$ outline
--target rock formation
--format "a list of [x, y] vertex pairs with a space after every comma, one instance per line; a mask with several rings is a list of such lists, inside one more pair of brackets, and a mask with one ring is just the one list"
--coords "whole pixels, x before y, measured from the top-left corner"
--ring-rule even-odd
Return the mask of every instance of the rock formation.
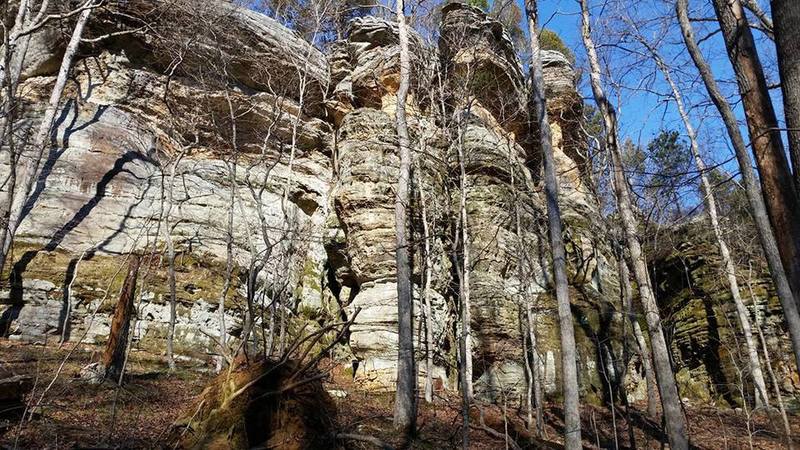
[[[100, 342], [107, 336], [111, 301], [120, 287], [125, 254], [155, 255], [143, 273], [133, 337], [137, 347], [162, 353], [169, 315], [163, 236], [169, 232], [177, 247], [178, 314], [176, 351], [181, 355], [200, 358], [217, 353], [222, 318], [216, 311], [222, 288], [229, 238], [236, 268], [224, 323], [232, 340], [242, 332], [248, 273], [268, 254], [254, 296], [261, 326], [279, 314], [289, 316], [288, 335], [300, 321], [315, 326], [360, 312], [340, 356], [354, 362], [354, 378], [374, 388], [392, 388], [396, 355], [396, 326], [393, 191], [397, 158], [393, 115], [398, 72], [397, 29], [392, 23], [369, 16], [352, 20], [347, 38], [331, 44], [326, 55], [274, 20], [255, 12], [238, 9], [223, 1], [198, 2], [198, 24], [184, 24], [168, 14], [152, 18], [153, 0], [130, 1], [132, 16], [151, 21], [164, 35], [112, 39], [88, 46], [60, 110], [54, 141], [15, 244], [10, 286], [0, 293], [1, 329], [13, 338], [39, 341], [58, 338], [66, 325], [68, 339]], [[540, 157], [526, 119], [526, 82], [516, 52], [500, 24], [477, 9], [454, 2], [443, 9], [441, 36], [437, 43], [412, 35], [415, 75], [409, 108], [416, 156], [415, 183], [427, 192], [431, 234], [437, 386], [454, 386], [456, 361], [455, 323], [458, 249], [455, 232], [459, 191], [456, 146], [462, 146], [467, 169], [466, 190], [471, 255], [476, 388], [485, 396], [525, 391], [521, 314], [525, 303], [533, 301], [547, 392], [558, 395], [559, 347], [555, 305], [550, 289], [543, 200], [540, 191]], [[621, 339], [619, 285], [609, 236], [591, 186], [581, 128], [582, 102], [575, 88], [575, 69], [561, 53], [546, 51], [543, 57], [560, 182], [578, 343], [580, 384], [586, 399], [598, 399], [614, 390], [625, 364], [619, 361]], [[60, 51], [44, 31], [24, 71], [25, 128], [36, 123], [54, 77], [53, 59]], [[100, 15], [91, 26], [97, 36], [122, 19]], [[165, 192], [172, 187], [174, 198], [169, 230], [164, 229]], [[421, 295], [421, 255], [415, 250], [415, 302]], [[180, 33], [197, 33], [200, 50], [180, 46]], [[223, 38], [211, 41], [213, 27], [224, 29]], [[441, 88], [450, 95], [438, 101], [433, 93]], [[677, 353], [687, 344], [677, 335]], [[416, 212], [414, 233], [422, 229]], [[175, 182], [168, 175], [175, 165]]]

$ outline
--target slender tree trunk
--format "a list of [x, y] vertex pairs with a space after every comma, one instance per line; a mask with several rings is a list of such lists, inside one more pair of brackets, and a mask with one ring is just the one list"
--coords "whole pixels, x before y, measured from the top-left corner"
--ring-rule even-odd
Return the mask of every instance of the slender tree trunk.
[[462, 249], [461, 262], [458, 270], [459, 278], [459, 290], [461, 306], [461, 332], [459, 346], [461, 361], [459, 368], [459, 373], [462, 390], [462, 411], [464, 423], [463, 444], [464, 448], [468, 448], [469, 412], [474, 395], [473, 382], [473, 354], [472, 347], [470, 281], [471, 267], [469, 226], [468, 222], [467, 203], [468, 191], [466, 169], [466, 155], [464, 149], [463, 137], [466, 129], [462, 119], [463, 111], [456, 113], [457, 118], [458, 138], [456, 148], [459, 167], [459, 227], [458, 231]]
[[670, 69], [655, 48], [638, 33], [637, 39], [647, 48], [671, 89], [674, 100], [690, 141], [690, 149], [700, 176], [701, 187], [707, 215], [718, 246], [728, 284], [745, 340], [751, 374], [756, 390], [756, 404], [769, 406], [769, 397], [760, 361], [758, 355], [758, 350], [753, 335], [748, 311], [742, 299], [733, 261], [719, 222], [716, 200], [712, 187], [707, 175], [707, 168], [700, 154], [697, 135], [686, 108], [680, 90], [672, 77]]
[[747, 151], [747, 146], [740, 131], [735, 114], [717, 84], [710, 66], [705, 60], [695, 38], [693, 29], [688, 14], [688, 0], [676, 0], [676, 12], [681, 28], [685, 44], [703, 80], [710, 97], [721, 115], [735, 152], [751, 211], [762, 248], [764, 252], [776, 290], [784, 311], [784, 316], [790, 333], [796, 364], [800, 368], [800, 314], [797, 307], [798, 298], [792, 289], [780, 255], [780, 250], [770, 222], [768, 211]]
[[[463, 138], [465, 130], [461, 119], [462, 111], [456, 113], [458, 134], [456, 146], [459, 169], [459, 214], [457, 235], [454, 245], [454, 260], [458, 265], [456, 269], [459, 279], [460, 320], [461, 328], [458, 342], [459, 358], [458, 372], [462, 396], [462, 448], [469, 449], [469, 413], [473, 396], [472, 367], [471, 313], [470, 290], [470, 256], [467, 206], [467, 189], [466, 166]], [[458, 240], [461, 240], [461, 260], [458, 261]]]
[[540, 52], [537, 4], [536, 0], [525, 0], [531, 53], [530, 61], [532, 126], [538, 129], [544, 164], [545, 189], [548, 217], [548, 225], [552, 256], [554, 286], [558, 309], [561, 343], [565, 428], [565, 447], [569, 449], [582, 449], [578, 378], [577, 380], [577, 357], [566, 267], [566, 253], [562, 235], [562, 225], [560, 208], [558, 202], [558, 182], [555, 165], [551, 131], [547, 116], [544, 79]]
[[394, 426], [408, 439], [416, 433], [416, 376], [413, 337], [413, 305], [411, 279], [411, 267], [408, 237], [408, 209], [410, 205], [410, 168], [411, 164], [410, 143], [406, 118], [406, 106], [410, 77], [410, 61], [409, 40], [403, 1], [399, 0], [396, 3], [396, 12], [399, 31], [400, 61], [400, 82], [397, 94], [396, 119], [396, 129], [398, 137], [399, 171], [395, 203], [397, 284], [398, 326], [398, 345], [397, 386], [394, 410]]
[[647, 322], [653, 354], [653, 360], [661, 397], [662, 408], [666, 425], [666, 432], [671, 448], [677, 450], [688, 450], [688, 434], [675, 379], [670, 362], [669, 352], [663, 332], [660, 315], [638, 237], [637, 221], [634, 215], [628, 187], [617, 142], [618, 137], [616, 113], [603, 91], [600, 65], [591, 33], [589, 13], [586, 0], [581, 0], [582, 20], [582, 36], [589, 60], [592, 90], [597, 104], [603, 116], [606, 133], [606, 146], [610, 154], [613, 176], [613, 184], [620, 216], [625, 234], [627, 244]]
[[174, 201], [174, 182], [177, 165], [180, 159], [176, 159], [170, 166], [169, 183], [166, 194], [167, 196], [167, 207], [164, 215], [165, 227], [165, 240], [167, 245], [169, 289], [170, 293], [170, 312], [168, 333], [166, 347], [168, 365], [170, 370], [175, 370], [174, 349], [174, 342], [176, 318], [176, 310], [177, 296], [175, 266], [175, 250], [172, 235], [171, 213]]
[[129, 266], [120, 296], [116, 305], [109, 336], [101, 362], [106, 378], [110, 380], [117, 380], [121, 372], [125, 360], [130, 324], [134, 308], [134, 302], [140, 259], [138, 255], [130, 254], [129, 259]]
[[785, 119], [788, 130], [788, 141], [796, 191], [800, 194], [800, 3], [796, 0], [771, 0], [772, 15], [774, 19], [774, 31], [783, 98]]
[[[524, 332], [522, 338], [523, 350], [527, 380], [526, 392], [527, 424], [529, 431], [535, 428], [537, 437], [541, 437], [543, 433], [543, 404], [541, 384], [540, 363], [538, 353], [538, 345], [535, 330], [535, 320], [533, 312], [533, 296], [530, 291], [530, 278], [526, 269], [527, 261], [526, 245], [524, 241], [519, 198], [520, 195], [516, 187], [515, 166], [514, 162], [515, 156], [512, 152], [509, 156], [509, 164], [511, 176], [512, 194], [514, 198], [515, 229], [518, 240], [517, 270], [520, 287], [520, 297], [519, 306], [524, 313], [524, 321], [525, 325], [521, 327]], [[534, 408], [536, 412], [536, 419], [535, 424], [533, 417]], [[520, 324], [523, 319], [521, 311], [520, 316]], [[530, 349], [527, 347], [530, 342]]]
[[[41, 161], [45, 151], [50, 147], [52, 127], [72, 66], [73, 61], [78, 51], [84, 29], [93, 9], [89, 7], [80, 13], [65, 52], [48, 104], [32, 144], [32, 148], [34, 153], [28, 162], [17, 165], [16, 179], [23, 183], [13, 192], [8, 192], [6, 200], [7, 204], [0, 206], [0, 209], [8, 208], [8, 213], [3, 215], [8, 217], [5, 229], [0, 234], [0, 269], [4, 266], [16, 232], [23, 215], [28, 198], [32, 188], [39, 177]], [[21, 161], [28, 159], [24, 157]]]
[[631, 326], [641, 360], [646, 382], [647, 396], [647, 414], [652, 418], [657, 418], [658, 414], [658, 410], [657, 406], [659, 402], [658, 389], [655, 375], [653, 369], [651, 355], [641, 328], [633, 310], [633, 305], [629, 271], [624, 255], [621, 254], [618, 263], [620, 283], [625, 304], [624, 308]]
[[[540, 364], [537, 340], [535, 330], [535, 320], [533, 312], [533, 296], [530, 291], [530, 281], [527, 270], [525, 270], [526, 260], [526, 251], [523, 233], [519, 201], [519, 194], [516, 188], [514, 172], [514, 156], [510, 154], [511, 182], [513, 188], [516, 232], [519, 240], [518, 249], [518, 274], [520, 285], [520, 307], [524, 309], [525, 323], [524, 329], [525, 333], [522, 338], [526, 372], [528, 379], [526, 390], [527, 424], [529, 431], [535, 427], [537, 437], [541, 437], [543, 433], [543, 412], [542, 379], [540, 371]], [[533, 416], [534, 408], [536, 412], [536, 420], [534, 425]], [[531, 344], [529, 350], [526, 342]]]
[[742, 99], [753, 151], [760, 174], [760, 178], [770, 220], [775, 233], [782, 261], [797, 304], [800, 296], [800, 214], [800, 201], [785, 154], [781, 134], [755, 43], [740, 0], [712, 0], [731, 62], [735, 71]]
[[[526, 425], [529, 432], [533, 430], [535, 426], [534, 419], [534, 410], [535, 406], [533, 398], [534, 384], [535, 384], [531, 361], [532, 360], [528, 345], [527, 328], [530, 324], [523, 325], [523, 315], [528, 308], [521, 303], [519, 311], [519, 320], [521, 325], [522, 339], [521, 338], [525, 365], [526, 383], [525, 405], [526, 409]], [[523, 298], [524, 301], [524, 293]]]
[[280, 308], [280, 323], [278, 349], [280, 355], [284, 355], [284, 352], [286, 348], [287, 330], [287, 309], [284, 299], [281, 295], [279, 304]]
[[426, 358], [426, 370], [425, 399], [428, 403], [432, 402], [433, 394], [433, 367], [434, 369], [433, 356], [434, 347], [433, 340], [433, 323], [431, 302], [430, 295], [432, 276], [432, 257], [430, 241], [431, 237], [428, 222], [426, 200], [426, 196], [423, 184], [421, 166], [417, 166], [420, 200], [420, 206], [423, 231], [424, 271], [423, 302], [424, 300]]
[[536, 413], [536, 433], [539, 438], [544, 434], [544, 407], [543, 384], [543, 378], [541, 372], [541, 361], [538, 350], [538, 342], [536, 335], [535, 316], [534, 318], [532, 299], [525, 304], [528, 336], [531, 348], [531, 379], [533, 386], [533, 397]]
[[72, 311], [72, 288], [77, 277], [79, 266], [86, 254], [86, 250], [84, 250], [77, 260], [73, 260], [74, 264], [71, 271], [68, 269], [67, 273], [70, 278], [66, 283], [63, 295], [65, 306], [65, 310], [64, 317], [61, 324], [61, 335], [59, 343], [60, 348], [69, 338], [70, 326]]
[[[755, 325], [762, 349], [768, 373], [774, 390], [775, 398], [781, 417], [788, 448], [791, 450], [793, 447], [791, 427], [784, 404], [779, 382], [772, 367], [770, 355], [760, 322], [760, 316], [756, 308], [755, 321]], [[747, 282], [752, 304], [757, 308], [757, 299], [753, 292], [749, 277]]]
[[217, 366], [217, 372], [221, 371], [222, 367], [222, 360], [227, 358], [229, 351], [227, 341], [227, 329], [225, 311], [225, 302], [231, 287], [233, 272], [233, 225], [235, 197], [236, 160], [228, 164], [230, 188], [229, 194], [228, 213], [226, 228], [226, 265], [223, 283], [218, 302], [219, 329], [220, 337], [221, 354], [220, 362]]
[[464, 149], [463, 137], [466, 129], [462, 119], [463, 114], [459, 112], [457, 120], [458, 133], [457, 150], [457, 155], [459, 167], [459, 220], [460, 226], [459, 230], [462, 247], [462, 253], [459, 283], [461, 306], [461, 340], [463, 340], [462, 357], [462, 364], [464, 368], [464, 378], [462, 382], [462, 388], [469, 403], [474, 398], [473, 377], [473, 348], [471, 324], [471, 293], [470, 289], [471, 283], [471, 259], [470, 238], [467, 207], [468, 192], [466, 168], [466, 155]]
[[[467, 339], [468, 333], [464, 332], [462, 323], [462, 331], [459, 340], [459, 354], [461, 359], [458, 368], [459, 375], [461, 386], [462, 412], [462, 449], [467, 450], [470, 448], [469, 441], [469, 424], [470, 418], [471, 400], [467, 386], [468, 384], [468, 378], [465, 360], [467, 356]], [[463, 313], [462, 315], [462, 321], [463, 323]]]
[[[620, 396], [624, 406], [625, 420], [629, 425], [631, 421], [629, 393], [627, 387], [630, 374], [629, 368], [631, 359], [629, 331], [629, 327], [635, 319], [633, 312], [633, 306], [628, 277], [622, 278], [622, 271], [618, 270], [618, 274], [620, 284], [621, 310], [623, 315], [622, 346], [622, 360], [619, 380]], [[632, 450], [636, 450], [636, 441], [633, 427], [627, 425], [629, 446]], [[624, 251], [619, 248], [616, 255], [618, 264], [618, 269], [620, 264], [625, 264], [624, 259]], [[648, 388], [647, 386], [649, 396], [649, 385]]]

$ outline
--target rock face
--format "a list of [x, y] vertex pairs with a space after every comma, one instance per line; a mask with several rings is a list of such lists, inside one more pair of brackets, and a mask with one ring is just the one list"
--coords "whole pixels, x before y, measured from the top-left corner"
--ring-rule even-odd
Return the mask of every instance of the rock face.
[[[266, 339], [267, 325], [288, 318], [280, 333], [282, 343], [303, 326], [317, 327], [357, 315], [346, 346], [336, 353], [348, 366], [352, 361], [355, 379], [371, 387], [392, 389], [397, 361], [394, 190], [398, 162], [394, 124], [399, 69], [396, 25], [368, 16], [351, 21], [348, 38], [332, 43], [326, 55], [272, 19], [219, 2], [196, 2], [195, 12], [211, 30], [192, 28], [166, 14], [152, 19], [164, 36], [130, 37], [92, 46], [76, 66], [58, 118], [55, 140], [15, 244], [10, 285], [0, 293], [0, 329], [13, 338], [40, 341], [64, 335], [73, 341], [102, 342], [108, 332], [110, 308], [121, 282], [119, 272], [129, 251], [151, 256], [138, 299], [134, 343], [145, 350], [163, 352], [169, 314], [165, 250], [167, 233], [177, 248], [177, 350], [180, 355], [203, 358], [218, 353], [221, 329], [231, 341], [241, 335], [247, 296], [255, 303], [257, 335]], [[501, 25], [477, 9], [454, 2], [444, 7], [438, 43], [412, 34], [414, 77], [408, 108], [415, 157], [414, 184], [427, 197], [414, 199], [412, 225], [417, 243], [422, 241], [422, 208], [426, 211], [431, 252], [425, 259], [421, 244], [413, 249], [416, 312], [421, 311], [426, 259], [430, 272], [436, 388], [455, 386], [461, 257], [469, 249], [475, 378], [478, 393], [489, 398], [524, 392], [527, 381], [523, 348], [526, 308], [532, 307], [538, 339], [539, 367], [547, 393], [558, 396], [560, 360], [555, 302], [551, 295], [544, 206], [540, 178], [541, 153], [526, 120], [526, 85], [519, 59]], [[615, 390], [622, 371], [619, 284], [609, 238], [591, 185], [581, 132], [582, 102], [575, 89], [575, 70], [562, 54], [544, 51], [545, 80], [561, 189], [578, 348], [581, 387], [586, 400], [598, 400]], [[36, 125], [54, 79], [52, 64], [38, 53], [27, 64], [21, 89], [26, 103], [20, 133]], [[123, 19], [100, 15], [89, 28], [94, 36]], [[469, 241], [461, 242], [459, 211], [463, 185]], [[129, 2], [132, 14], [151, 15], [155, 2], [140, 0]], [[233, 264], [232, 288], [222, 297], [229, 251]], [[179, 46], [181, 34], [197, 33], [198, 48]], [[208, 51], [214, 30], [224, 30], [217, 53]], [[692, 337], [690, 330], [675, 341], [678, 357]], [[431, 96], [440, 86], [449, 94], [441, 100]], [[675, 358], [692, 371], [698, 366], [692, 360]], [[418, 341], [419, 359], [424, 360], [424, 345]], [[41, 52], [57, 56], [58, 47]], [[227, 315], [217, 313], [223, 300]]]
[[[697, 228], [699, 224], [693, 223], [672, 231], [666, 241], [674, 240], [670, 250], [658, 253], [652, 263], [654, 278], [660, 305], [667, 320], [673, 360], [679, 369], [678, 380], [682, 396], [696, 401], [734, 407], [742, 406], [740, 370], [747, 370], [747, 360], [741, 348], [744, 338], [738, 326], [738, 320], [717, 252], [710, 237]], [[783, 391], [795, 394], [800, 388], [800, 380], [791, 357], [791, 346], [779, 302], [766, 268], [756, 260], [751, 270], [743, 269], [736, 274], [741, 284], [742, 297], [749, 311], [755, 339], [761, 350], [757, 329], [761, 329], [768, 348], [770, 361]], [[752, 396], [753, 389], [745, 378], [745, 396]], [[759, 351], [763, 367], [766, 367], [765, 356]]]

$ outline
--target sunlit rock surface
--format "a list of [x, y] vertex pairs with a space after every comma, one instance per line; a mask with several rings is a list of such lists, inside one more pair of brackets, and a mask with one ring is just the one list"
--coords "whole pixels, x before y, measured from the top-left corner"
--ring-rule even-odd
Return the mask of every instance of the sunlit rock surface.
[[[269, 254], [256, 283], [257, 328], [267, 327], [269, 314], [288, 316], [287, 335], [356, 317], [345, 344], [334, 352], [352, 370], [355, 380], [372, 389], [393, 389], [397, 355], [397, 322], [394, 201], [398, 162], [394, 116], [399, 75], [397, 25], [371, 16], [352, 20], [347, 37], [330, 45], [325, 54], [273, 19], [220, 2], [204, 2], [195, 14], [227, 28], [220, 47], [231, 61], [223, 73], [214, 68], [212, 83], [191, 75], [190, 68], [202, 61], [202, 54], [187, 54], [187, 63], [169, 78], [170, 57], [155, 37], [112, 40], [79, 59], [58, 115], [54, 149], [50, 149], [14, 249], [11, 282], [0, 291], [0, 329], [11, 338], [39, 342], [66, 339], [102, 344], [106, 337], [127, 254], [134, 252], [152, 257], [140, 283], [133, 343], [139, 349], [163, 353], [169, 318], [169, 297], [164, 252], [169, 232], [177, 250], [177, 299], [176, 350], [183, 357], [206, 359], [218, 354], [221, 329], [233, 343], [242, 334], [247, 271]], [[415, 157], [414, 186], [424, 191], [429, 230], [435, 388], [454, 388], [457, 382], [458, 288], [463, 243], [459, 242], [460, 162], [464, 164], [472, 315], [476, 392], [490, 399], [520, 398], [528, 381], [523, 350], [528, 304], [532, 307], [538, 341], [539, 369], [545, 391], [557, 398], [560, 390], [560, 340], [552, 288], [538, 134], [529, 128], [524, 70], [501, 24], [475, 8], [452, 2], [442, 10], [441, 34], [434, 43], [412, 32], [412, 63], [415, 73], [407, 106]], [[581, 390], [590, 403], [613, 394], [627, 369], [632, 400], [645, 398], [636, 354], [622, 362], [621, 302], [612, 241], [593, 191], [582, 126], [583, 103], [575, 87], [575, 69], [563, 54], [545, 50], [543, 60], [567, 248]], [[663, 290], [674, 325], [673, 350], [681, 381], [702, 374], [713, 382], [707, 355], [712, 348], [699, 300], [664, 286]], [[47, 39], [51, 29], [33, 37], [31, 57], [23, 64], [24, 117], [20, 133], [35, 129], [52, 85], [63, 42]], [[415, 330], [423, 328], [424, 260], [420, 245], [414, 248]], [[224, 299], [225, 317], [218, 312], [229, 245], [234, 265], [232, 287]], [[415, 242], [422, 243], [421, 198], [416, 197], [411, 221]], [[117, 19], [104, 16], [89, 25], [91, 35], [100, 34]], [[146, 14], [154, 4], [149, 0], [130, 1], [132, 14]], [[709, 401], [707, 384], [684, 389]], [[424, 339], [417, 339], [420, 375], [424, 376]], [[449, 94], [440, 105], [430, 95], [441, 87]], [[167, 231], [165, 217], [170, 185], [173, 199]], [[269, 310], [276, 299], [284, 312]]]

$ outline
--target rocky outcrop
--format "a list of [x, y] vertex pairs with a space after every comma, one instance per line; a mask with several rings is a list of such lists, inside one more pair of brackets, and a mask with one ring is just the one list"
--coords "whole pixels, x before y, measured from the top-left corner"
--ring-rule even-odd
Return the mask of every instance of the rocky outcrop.
[[[711, 236], [702, 231], [702, 223], [691, 223], [670, 231], [651, 264], [660, 306], [665, 314], [673, 361], [679, 369], [677, 378], [681, 395], [694, 401], [734, 407], [740, 406], [744, 396], [751, 396], [754, 389], [742, 371], [747, 371], [747, 359], [742, 350], [743, 337], [729, 289], [724, 277], [721, 262]], [[760, 354], [762, 365], [766, 367], [764, 358], [768, 357], [784, 392], [794, 395], [800, 388], [800, 380], [791, 357], [791, 346], [779, 301], [763, 260], [751, 260], [752, 270], [741, 268], [737, 274], [743, 299], [750, 313], [753, 332], [760, 350], [762, 345], [757, 332], [760, 327], [770, 354]]]
[[[114, 39], [75, 65], [74, 79], [58, 121], [56, 147], [50, 153], [30, 211], [20, 229], [11, 290], [7, 291], [4, 324], [13, 337], [36, 340], [59, 334], [66, 322], [70, 338], [101, 342], [108, 329], [108, 304], [116, 274], [94, 268], [113, 265], [128, 252], [160, 251], [164, 244], [163, 217], [172, 164], [176, 167], [170, 232], [178, 250], [179, 317], [177, 327], [178, 351], [196, 356], [214, 352], [221, 319], [215, 313], [227, 249], [227, 221], [231, 206], [234, 210], [231, 233], [234, 259], [243, 278], [255, 253], [271, 252], [270, 264], [261, 275], [264, 294], [277, 296], [276, 279], [293, 298], [286, 303], [295, 319], [359, 315], [350, 333], [349, 350], [358, 362], [355, 377], [378, 387], [390, 387], [396, 359], [396, 325], [393, 192], [396, 157], [393, 117], [398, 68], [397, 26], [369, 16], [352, 21], [348, 38], [333, 44], [327, 61], [317, 50], [275, 22], [256, 13], [210, 2], [195, 13], [228, 28], [220, 46], [230, 58], [225, 71], [201, 80], [190, 71], [209, 56], [204, 50], [186, 51], [186, 62], [167, 77], [169, 43], [148, 38]], [[532, 245], [526, 295], [538, 297], [548, 387], [556, 388], [558, 345], [548, 292], [546, 245], [540, 239], [543, 211], [536, 187], [536, 148], [528, 148], [524, 117], [525, 87], [520, 64], [501, 25], [475, 8], [454, 4], [446, 7], [438, 50], [413, 34], [414, 62], [418, 67], [442, 65], [453, 91], [472, 94], [448, 100], [448, 108], [460, 108], [463, 140], [451, 140], [452, 127], [435, 122], [435, 107], [425, 99], [426, 78], [416, 76], [411, 98], [412, 131], [433, 159], [420, 161], [422, 186], [430, 196], [431, 217], [436, 217], [433, 293], [438, 378], [447, 386], [455, 362], [452, 311], [457, 307], [453, 217], [445, 215], [457, 205], [456, 145], [462, 145], [468, 174], [466, 186], [470, 251], [474, 259], [471, 284], [478, 387], [490, 395], [498, 388], [518, 389], [524, 382], [519, 314], [522, 286], [518, 273], [520, 243]], [[575, 109], [574, 74], [557, 55], [549, 55], [547, 73], [561, 165], [578, 167], [577, 144], [564, 137], [573, 130], [563, 111]], [[153, 287], [140, 296], [134, 339], [140, 347], [160, 351], [167, 321], [163, 260], [154, 269]], [[569, 228], [581, 261], [601, 259], [588, 237], [602, 224], [586, 212], [594, 202], [576, 179], [565, 174], [565, 205], [580, 204], [583, 210], [566, 208], [588, 226]], [[23, 85], [32, 126], [53, 76], [35, 57]], [[230, 296], [228, 330], [235, 338], [246, 289], [234, 280], [239, 289]], [[103, 15], [92, 24], [91, 34], [100, 34], [112, 19]], [[178, 22], [166, 36], [197, 30]], [[152, 3], [134, 2], [133, 11], [146, 14]], [[230, 115], [237, 116], [235, 140], [231, 135]], [[421, 272], [416, 269], [416, 291], [421, 291]], [[328, 85], [333, 89], [324, 102], [321, 96]], [[522, 211], [522, 223], [516, 223], [516, 207]], [[575, 277], [580, 286], [595, 281]], [[280, 77], [279, 87], [264, 80]], [[582, 355], [591, 366], [592, 351]], [[47, 284], [46, 291], [30, 287]]]
[[[521, 393], [526, 382], [522, 346], [520, 313], [529, 300], [536, 305], [544, 374], [551, 394], [558, 391], [559, 340], [547, 272], [549, 266], [546, 240], [542, 240], [544, 207], [537, 188], [538, 154], [525, 127], [525, 89], [521, 66], [502, 27], [477, 9], [454, 3], [445, 7], [438, 56], [426, 64], [439, 64], [447, 78], [447, 113], [456, 119], [435, 119], [437, 105], [426, 104], [422, 79], [412, 89], [412, 133], [417, 136], [418, 184], [425, 192], [432, 237], [433, 295], [437, 369], [435, 375], [445, 385], [455, 378], [455, 317], [459, 302], [456, 289], [459, 258], [457, 228], [459, 185], [458, 146], [463, 146], [471, 265], [472, 333], [475, 339], [475, 374], [479, 393], [492, 397], [503, 391]], [[341, 289], [337, 299], [348, 315], [361, 308], [350, 338], [350, 347], [359, 363], [353, 376], [373, 386], [390, 388], [393, 384], [397, 342], [393, 196], [394, 172], [397, 165], [393, 118], [398, 56], [395, 26], [376, 18], [354, 20], [348, 40], [334, 44], [331, 66], [336, 87], [330, 104], [337, 127], [337, 180], [331, 195], [336, 218], [328, 222], [336, 229], [326, 247]], [[597, 373], [597, 344], [616, 318], [613, 307], [618, 289], [607, 246], [602, 244], [604, 230], [595, 199], [584, 176], [584, 161], [573, 157], [583, 150], [573, 129], [582, 115], [572, 67], [564, 58], [548, 52], [547, 75], [559, 162], [565, 187], [562, 201], [567, 212], [576, 302], [589, 320], [578, 332], [581, 340], [582, 380], [586, 393], [602, 392], [608, 388]], [[418, 36], [413, 41], [417, 63], [431, 56]], [[524, 259], [525, 280], [520, 280], [520, 247], [528, 249]], [[416, 290], [422, 292], [421, 260], [417, 260]]]
[[[249, 56], [228, 73], [214, 75], [219, 82], [208, 82], [187, 73], [170, 76], [161, 71], [158, 56], [166, 44], [154, 38], [115, 40], [74, 65], [74, 74], [56, 123], [55, 146], [46, 156], [41, 177], [32, 195], [32, 208], [20, 227], [11, 288], [4, 293], [3, 327], [22, 338], [39, 340], [45, 333], [60, 334], [66, 303], [77, 301], [72, 330], [90, 329], [89, 338], [103, 334], [104, 304], [97, 315], [92, 301], [109, 302], [109, 284], [116, 283], [113, 271], [84, 272], [94, 259], [116, 266], [115, 258], [131, 252], [161, 252], [164, 244], [164, 218], [171, 165], [175, 165], [170, 232], [179, 254], [179, 300], [186, 308], [179, 307], [178, 338], [184, 348], [215, 352], [211, 336], [219, 336], [219, 326], [204, 319], [218, 301], [224, 270], [219, 271], [226, 256], [228, 212], [233, 208], [233, 253], [235, 262], [245, 268], [252, 254], [265, 251], [264, 229], [269, 235], [274, 258], [264, 272], [287, 280], [297, 298], [307, 298], [314, 290], [318, 299], [323, 260], [322, 227], [326, 219], [331, 178], [331, 125], [303, 111], [314, 101], [312, 85], [320, 96], [328, 65], [320, 52], [281, 25], [265, 16], [218, 2], [215, 10], [221, 26], [235, 22], [230, 39], [240, 39], [230, 55]], [[20, 122], [21, 133], [35, 125], [54, 78], [35, 57], [20, 90], [25, 93], [26, 119]], [[268, 70], [303, 74], [308, 87], [304, 104], [300, 93], [288, 83], [275, 90], [260, 85], [252, 77]], [[165, 312], [144, 299], [140, 319], [141, 336], [159, 337], [151, 347], [156, 349], [165, 335]], [[164, 296], [164, 260], [160, 260], [153, 301], [163, 306], [167, 300]], [[92, 33], [99, 33], [108, 18], [103, 15], [92, 22]], [[47, 292], [29, 287], [40, 279], [54, 286]], [[62, 299], [71, 276], [74, 294], [84, 298]], [[281, 241], [299, 233], [307, 237], [288, 247]], [[225, 118], [236, 114], [236, 139], [231, 139], [230, 124]], [[198, 270], [208, 277], [181, 276], [182, 271]], [[143, 2], [132, 2], [134, 11], [147, 10]], [[231, 307], [241, 307], [241, 295], [235, 295]], [[92, 325], [84, 327], [84, 319], [91, 316]], [[224, 83], [247, 87], [230, 89]], [[237, 193], [231, 205], [231, 188]], [[72, 332], [73, 339], [84, 334]]]
[[[398, 78], [397, 27], [384, 20], [367, 16], [353, 20], [346, 38], [331, 44], [326, 55], [271, 18], [222, 2], [180, 1], [177, 8], [152, 17], [158, 2], [135, 0], [125, 19], [103, 13], [90, 22], [91, 37], [146, 18], [159, 33], [116, 38], [90, 45], [77, 63], [58, 118], [55, 140], [17, 239], [8, 286], [0, 292], [0, 328], [15, 339], [43, 341], [65, 334], [69, 339], [101, 343], [107, 335], [111, 302], [121, 283], [119, 273], [128, 252], [151, 256], [141, 282], [133, 340], [140, 349], [162, 352], [169, 315], [164, 238], [168, 232], [177, 248], [177, 353], [202, 359], [217, 353], [221, 327], [233, 342], [241, 335], [246, 297], [255, 302], [257, 335], [265, 337], [267, 325], [288, 316], [284, 336], [357, 316], [349, 331], [348, 345], [337, 348], [334, 356], [353, 368], [354, 379], [373, 388], [393, 388], [397, 349], [394, 190], [397, 164], [394, 116]], [[429, 232], [436, 387], [453, 385], [457, 365], [458, 269], [465, 246], [469, 251], [476, 387], [482, 396], [518, 395], [525, 390], [525, 307], [533, 307], [546, 392], [559, 396], [560, 344], [551, 285], [537, 131], [528, 128], [524, 69], [500, 23], [475, 8], [452, 2], [442, 9], [441, 34], [435, 44], [412, 33], [414, 76], [408, 108], [415, 158], [414, 185], [427, 196], [414, 198], [412, 224], [417, 244], [421, 241], [421, 208], [426, 207]], [[622, 361], [619, 286], [610, 239], [591, 182], [582, 127], [582, 101], [575, 88], [575, 71], [568, 59], [556, 52], [543, 52], [548, 107], [559, 173], [582, 391], [587, 401], [598, 401], [615, 390], [628, 361]], [[58, 43], [46, 47], [36, 34], [39, 52], [28, 60], [21, 87], [26, 108], [20, 134], [36, 125], [53, 80], [52, 58], [58, 56]], [[676, 361], [694, 375], [701, 364], [694, 360], [703, 325], [692, 302], [666, 301], [681, 327], [673, 339]], [[424, 260], [420, 245], [413, 248], [416, 311], [421, 311]], [[458, 210], [461, 193], [460, 163], [464, 162], [468, 242], [460, 242]], [[234, 264], [232, 289], [223, 300], [227, 316], [218, 315], [229, 247]], [[178, 18], [186, 5], [193, 5], [202, 27]], [[182, 47], [180, 36], [192, 33], [199, 45]], [[432, 101], [441, 86], [448, 95]]]

